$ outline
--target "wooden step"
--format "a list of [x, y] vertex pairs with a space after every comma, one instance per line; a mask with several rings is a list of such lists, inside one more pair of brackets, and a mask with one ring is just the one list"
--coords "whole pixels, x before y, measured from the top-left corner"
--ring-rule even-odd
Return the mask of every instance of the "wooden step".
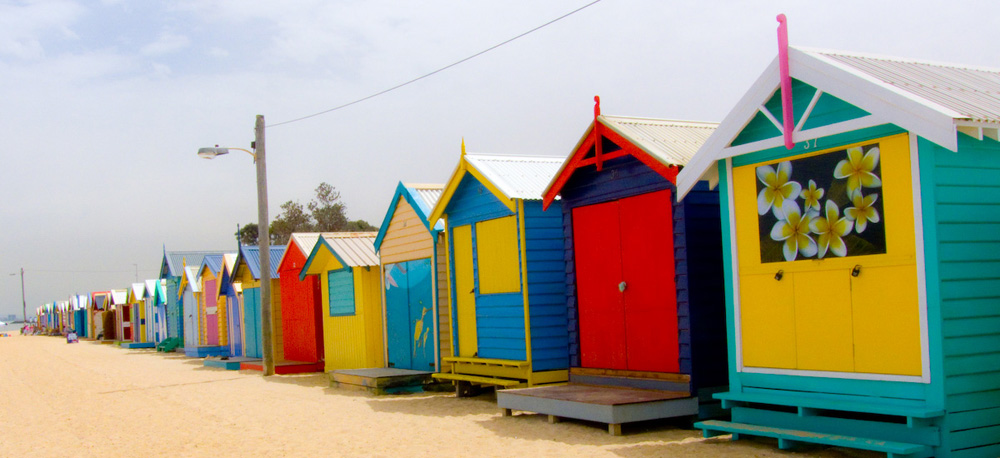
[[799, 396], [782, 394], [722, 392], [713, 396], [726, 402], [740, 402], [777, 405], [818, 409], [901, 416], [924, 419], [944, 416], [943, 410], [885, 402], [880, 402], [876, 399], [870, 398], [841, 396], [824, 398], [816, 395], [810, 396]]
[[527, 368], [530, 364], [526, 361], [508, 360], [467, 357], [447, 357], [443, 358], [443, 362], [473, 364], [480, 365], [499, 366], [521, 368]]
[[890, 458], [924, 458], [932, 455], [931, 447], [923, 445], [866, 438], [769, 427], [740, 423], [711, 420], [695, 423], [695, 428], [702, 429], [705, 437], [711, 437], [726, 434], [733, 434], [733, 438], [737, 439], [740, 434], [755, 436], [775, 438], [779, 440], [779, 448], [784, 449], [792, 448], [798, 443], [809, 443], [866, 450], [887, 453]]
[[506, 379], [491, 377], [487, 377], [471, 375], [446, 373], [436, 373], [431, 376], [438, 380], [461, 381], [482, 385], [487, 385], [498, 386], [508, 388], [520, 385], [524, 382], [517, 380]]

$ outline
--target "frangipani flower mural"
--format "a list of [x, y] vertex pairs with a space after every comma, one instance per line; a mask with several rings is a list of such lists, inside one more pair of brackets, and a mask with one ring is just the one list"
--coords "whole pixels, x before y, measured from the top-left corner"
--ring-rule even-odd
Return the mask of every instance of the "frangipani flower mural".
[[864, 193], [867, 188], [882, 188], [879, 143], [864, 145], [820, 153], [769, 164], [760, 165], [755, 167], [761, 262], [780, 262], [814, 258], [845, 257], [886, 253], [885, 228], [881, 218], [883, 201], [877, 193]]
[[801, 196], [804, 201], [804, 211], [814, 210], [818, 212], [821, 209], [819, 201], [824, 195], [824, 190], [821, 188], [817, 188], [815, 180], [810, 179], [808, 182], [808, 188], [801, 190]]
[[771, 229], [770, 236], [772, 240], [783, 242], [783, 254], [786, 261], [794, 261], [798, 254], [808, 258], [816, 255], [818, 247], [815, 241], [810, 235], [810, 223], [815, 213], [809, 212], [802, 214], [797, 203], [793, 200], [785, 200], [783, 206], [782, 211], [784, 218], [777, 221]]
[[880, 216], [878, 210], [873, 207], [878, 198], [878, 194], [870, 194], [866, 196], [862, 196], [860, 192], [853, 194], [852, 201], [853, 207], [845, 208], [845, 215], [854, 222], [858, 234], [863, 233], [867, 227], [868, 222], [875, 223], [880, 223]]
[[764, 215], [771, 209], [776, 217], [781, 218], [781, 209], [785, 201], [797, 199], [801, 192], [801, 185], [794, 181], [790, 181], [792, 166], [790, 161], [785, 161], [778, 164], [776, 169], [768, 165], [758, 167], [756, 171], [758, 180], [765, 186], [759, 193], [757, 201], [758, 215]]
[[847, 255], [847, 246], [843, 238], [851, 232], [854, 226], [854, 222], [846, 216], [841, 218], [839, 208], [835, 202], [831, 200], [827, 200], [823, 214], [812, 218], [810, 222], [810, 230], [817, 235], [818, 253], [818, 258], [823, 258], [828, 251], [839, 257], [843, 257]]
[[861, 146], [847, 149], [847, 159], [839, 161], [834, 171], [834, 177], [840, 179], [847, 179], [847, 190], [848, 196], [861, 192], [862, 187], [870, 188], [881, 187], [881, 179], [873, 172], [878, 165], [880, 152], [877, 146], [870, 148], [866, 153]]

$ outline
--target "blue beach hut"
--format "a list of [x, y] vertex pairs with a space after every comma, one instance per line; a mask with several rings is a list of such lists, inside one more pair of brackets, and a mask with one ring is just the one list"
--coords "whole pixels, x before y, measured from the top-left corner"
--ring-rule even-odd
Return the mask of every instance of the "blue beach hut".
[[542, 192], [564, 158], [465, 154], [464, 141], [459, 163], [427, 220], [433, 223], [444, 218], [447, 235], [454, 350], [455, 356], [441, 359], [451, 365], [450, 371], [433, 374], [436, 379], [456, 382], [460, 395], [470, 394], [474, 386], [529, 386], [567, 381], [568, 375], [568, 338], [565, 299], [565, 266], [561, 208], [557, 201], [547, 212], [542, 209]]
[[708, 421], [697, 424], [708, 435], [725, 434], [776, 437], [781, 449], [808, 442], [880, 451], [895, 457], [1000, 457], [1000, 329], [997, 304], [1000, 299], [1000, 110], [1000, 71], [887, 57], [789, 47], [787, 67], [775, 58], [678, 177], [678, 196], [685, 196], [701, 178], [718, 182], [721, 198], [729, 351], [729, 391], [716, 395], [732, 413], [732, 422]]

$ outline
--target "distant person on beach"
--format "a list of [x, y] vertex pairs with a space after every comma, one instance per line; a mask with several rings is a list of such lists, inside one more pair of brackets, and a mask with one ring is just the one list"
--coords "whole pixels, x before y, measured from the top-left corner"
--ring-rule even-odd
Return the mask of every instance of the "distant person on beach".
[[78, 336], [75, 330], [69, 330], [69, 331], [66, 336], [67, 342], [68, 343], [78, 343]]

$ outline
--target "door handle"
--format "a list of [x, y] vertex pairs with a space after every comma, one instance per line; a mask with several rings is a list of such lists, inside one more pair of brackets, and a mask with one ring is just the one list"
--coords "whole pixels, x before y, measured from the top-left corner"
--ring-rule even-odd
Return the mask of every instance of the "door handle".
[[781, 281], [783, 277], [783, 270], [778, 270], [774, 276], [774, 279], [777, 281]]
[[851, 272], [852, 277], [857, 277], [860, 275], [861, 271], [861, 265], [855, 265]]
[[618, 288], [620, 292], [624, 292], [627, 286], [627, 285], [625, 281], [621, 281], [618, 285]]
[[470, 290], [469, 294], [473, 294], [475, 293], [475, 289], [473, 286], [472, 290]]

